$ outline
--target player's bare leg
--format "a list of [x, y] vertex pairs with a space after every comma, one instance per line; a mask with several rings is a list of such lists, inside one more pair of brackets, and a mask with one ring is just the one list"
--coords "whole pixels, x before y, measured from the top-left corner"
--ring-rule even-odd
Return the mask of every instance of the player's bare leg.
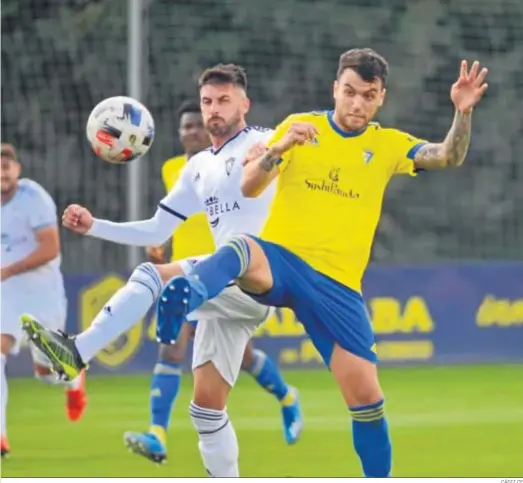
[[182, 364], [186, 356], [189, 341], [194, 334], [194, 328], [187, 322], [182, 328], [180, 335], [175, 344], [171, 345], [160, 344], [159, 350], [158, 361], [155, 366], [151, 383], [150, 403], [151, 419], [149, 431], [145, 432], [137, 432], [129, 431], [124, 434], [124, 444], [133, 452], [143, 456], [156, 463], [163, 463], [167, 458], [167, 432], [172, 408], [179, 391]]
[[1, 440], [0, 443], [1, 457], [7, 456], [10, 451], [10, 446], [7, 437], [7, 416], [8, 386], [6, 376], [6, 366], [7, 358], [15, 344], [15, 339], [11, 334], [0, 334], [1, 346], [1, 375], [0, 373], [1, 381], [0, 391], [1, 403], [1, 422], [0, 420], [1, 427], [0, 436]]

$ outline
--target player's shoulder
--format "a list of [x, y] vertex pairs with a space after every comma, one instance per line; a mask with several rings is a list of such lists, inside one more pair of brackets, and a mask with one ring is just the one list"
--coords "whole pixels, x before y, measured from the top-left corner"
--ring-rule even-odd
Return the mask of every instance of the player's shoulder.
[[243, 129], [246, 142], [250, 142], [263, 141], [271, 137], [274, 132], [274, 129], [267, 127], [254, 125], [250, 125]]
[[45, 188], [35, 181], [28, 178], [23, 178], [19, 180], [19, 193], [25, 198], [33, 201], [37, 201], [37, 200], [46, 202], [50, 201], [54, 204], [52, 198]]
[[367, 130], [375, 133], [379, 135], [380, 137], [390, 139], [392, 140], [411, 136], [409, 137], [415, 138], [408, 133], [407, 133], [399, 129], [391, 127], [386, 127], [382, 126], [377, 122], [370, 122]]
[[328, 114], [329, 110], [316, 110], [312, 111], [296, 113], [289, 114], [282, 123], [289, 124], [295, 122], [309, 122], [315, 124], [323, 122], [327, 119]]

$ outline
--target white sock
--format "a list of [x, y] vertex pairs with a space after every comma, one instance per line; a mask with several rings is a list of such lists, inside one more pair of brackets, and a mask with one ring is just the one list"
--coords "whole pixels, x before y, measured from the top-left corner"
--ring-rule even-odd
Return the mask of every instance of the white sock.
[[1, 435], [6, 435], [7, 429], [6, 431], [7, 422], [6, 417], [6, 413], [8, 397], [8, 388], [6, 374], [6, 367], [7, 357], [5, 354], [1, 354], [1, 384], [0, 388], [1, 408], [1, 420], [0, 424], [1, 428]]
[[103, 309], [95, 318], [90, 327], [76, 337], [76, 347], [85, 363], [89, 361], [112, 342], [142, 319], [158, 296], [163, 286], [162, 280], [158, 272], [152, 263], [142, 263], [134, 271], [126, 285], [115, 293]]
[[234, 429], [225, 410], [221, 411], [212, 409], [207, 409], [198, 406], [192, 401], [189, 407], [191, 419], [199, 435], [199, 448], [204, 465], [210, 477], [239, 477], [238, 459], [239, 455], [238, 443]]

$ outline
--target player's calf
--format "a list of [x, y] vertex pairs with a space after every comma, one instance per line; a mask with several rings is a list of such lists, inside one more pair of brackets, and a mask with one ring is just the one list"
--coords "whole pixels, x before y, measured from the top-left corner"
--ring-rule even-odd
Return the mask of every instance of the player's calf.
[[354, 447], [361, 461], [365, 477], [385, 477], [390, 476], [392, 461], [391, 444], [387, 421], [385, 416], [383, 395], [378, 380], [376, 366], [371, 362], [348, 352], [335, 344], [330, 364], [331, 369], [337, 381], [352, 418], [352, 430]]

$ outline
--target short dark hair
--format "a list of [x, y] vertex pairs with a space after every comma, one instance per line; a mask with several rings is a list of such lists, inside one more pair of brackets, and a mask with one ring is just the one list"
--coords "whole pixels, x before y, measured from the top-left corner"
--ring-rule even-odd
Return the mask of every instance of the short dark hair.
[[352, 49], [345, 52], [340, 56], [337, 74], [338, 79], [346, 69], [353, 69], [365, 82], [372, 82], [378, 79], [382, 81], [383, 86], [385, 86], [389, 70], [388, 64], [386, 60], [372, 49], [368, 48], [362, 48], [360, 49]]
[[219, 64], [213, 67], [206, 69], [200, 76], [198, 84], [200, 88], [204, 85], [209, 84], [233, 84], [247, 90], [247, 76], [245, 70], [240, 66], [231, 63], [229, 64]]
[[194, 113], [201, 114], [201, 109], [199, 103], [193, 100], [185, 100], [180, 106], [176, 112], [177, 118], [180, 119], [184, 113]]
[[4, 157], [13, 161], [18, 162], [18, 159], [16, 150], [14, 146], [10, 143], [1, 143], [1, 157]]

